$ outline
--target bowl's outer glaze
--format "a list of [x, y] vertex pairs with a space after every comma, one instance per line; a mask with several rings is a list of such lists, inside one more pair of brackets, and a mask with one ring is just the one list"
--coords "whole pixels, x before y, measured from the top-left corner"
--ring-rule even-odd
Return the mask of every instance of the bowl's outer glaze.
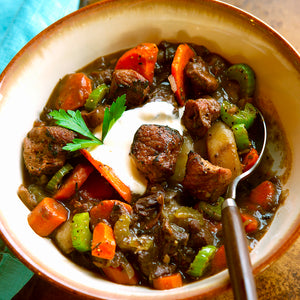
[[299, 117], [300, 105], [300, 58], [296, 51], [278, 34], [261, 21], [246, 13], [229, 5], [217, 1], [151, 0], [103, 1], [80, 10], [52, 25], [36, 37], [18, 53], [1, 75], [0, 80], [0, 137], [2, 145], [0, 161], [1, 171], [0, 229], [4, 238], [18, 256], [34, 271], [46, 277], [51, 281], [62, 285], [71, 291], [93, 297], [117, 299], [183, 299], [216, 292], [227, 287], [229, 283], [228, 271], [224, 271], [214, 276], [178, 289], [163, 291], [152, 290], [142, 287], [131, 287], [119, 285], [109, 282], [75, 265], [62, 255], [48, 239], [41, 238], [34, 233], [27, 223], [28, 210], [19, 199], [16, 192], [22, 181], [21, 158], [21, 147], [23, 138], [30, 129], [59, 78], [68, 73], [73, 72], [100, 56], [133, 46], [144, 41], [158, 42], [164, 39], [172, 41], [192, 42], [205, 45], [209, 49], [222, 55], [232, 62], [247, 62], [256, 70], [258, 82], [258, 93], [265, 104], [271, 99], [279, 114], [292, 152], [293, 162], [291, 173], [284, 188], [289, 190], [289, 196], [278, 212], [268, 232], [251, 253], [251, 257], [255, 272], [261, 270], [282, 253], [295, 239], [300, 225], [300, 185], [298, 184], [300, 159], [300, 121]]

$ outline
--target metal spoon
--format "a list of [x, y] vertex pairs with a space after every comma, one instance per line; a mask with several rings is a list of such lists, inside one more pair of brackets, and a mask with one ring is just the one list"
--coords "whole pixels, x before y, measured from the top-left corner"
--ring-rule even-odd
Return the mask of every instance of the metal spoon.
[[229, 271], [231, 283], [235, 299], [240, 300], [252, 300], [257, 299], [256, 287], [252, 269], [246, 237], [243, 225], [241, 220], [240, 213], [235, 201], [236, 197], [236, 191], [238, 183], [250, 175], [254, 171], [261, 161], [265, 149], [267, 137], [267, 131], [264, 118], [260, 111], [258, 111], [258, 115], [260, 116], [262, 129], [264, 135], [259, 157], [254, 166], [234, 179], [232, 183], [229, 185], [226, 196], [226, 200], [223, 202], [222, 209], [222, 222], [227, 264]]

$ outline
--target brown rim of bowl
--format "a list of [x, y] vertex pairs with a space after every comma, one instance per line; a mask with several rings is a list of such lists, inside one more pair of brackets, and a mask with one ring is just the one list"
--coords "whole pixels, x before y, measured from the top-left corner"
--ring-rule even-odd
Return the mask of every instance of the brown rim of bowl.
[[[290, 61], [300, 73], [300, 56], [296, 49], [280, 34], [266, 23], [253, 15], [241, 9], [229, 4], [216, 0], [167, 0], [166, 3], [173, 6], [177, 3], [185, 3], [194, 4], [204, 3], [208, 6], [213, 6], [218, 5], [218, 9], [222, 9], [227, 11], [231, 11], [233, 15], [245, 21], [249, 22], [265, 34], [268, 34], [279, 48], [288, 57]], [[125, 0], [103, 0], [82, 8], [60, 19], [42, 31], [26, 44], [13, 58], [0, 75], [0, 88], [5, 85], [7, 76], [18, 66], [19, 59], [27, 52], [36, 47], [45, 40], [47, 36], [54, 34], [58, 29], [63, 27], [64, 23], [69, 21], [74, 18], [78, 18], [82, 15], [98, 10], [103, 10], [108, 7], [117, 8], [129, 2]], [[6, 243], [11, 250], [20, 261], [35, 273], [56, 286], [67, 290], [69, 293], [87, 297], [91, 299], [99, 299], [97, 297], [87, 294], [78, 288], [67, 285], [61, 278], [57, 278], [33, 263], [30, 263], [31, 259], [27, 257], [21, 246], [17, 244], [11, 234], [5, 229], [5, 227], [0, 219], [0, 236]], [[280, 247], [273, 253], [257, 266], [253, 270], [255, 275], [264, 269], [274, 261], [284, 254], [300, 235], [300, 219], [296, 225], [292, 228]], [[231, 284], [225, 284], [212, 291], [207, 292], [202, 296], [212, 296], [229, 288]], [[130, 0], [131, 4], [136, 3], [161, 2], [158, 0]], [[195, 296], [187, 299], [194, 299], [198, 296]], [[0, 99], [0, 109], [2, 102]]]

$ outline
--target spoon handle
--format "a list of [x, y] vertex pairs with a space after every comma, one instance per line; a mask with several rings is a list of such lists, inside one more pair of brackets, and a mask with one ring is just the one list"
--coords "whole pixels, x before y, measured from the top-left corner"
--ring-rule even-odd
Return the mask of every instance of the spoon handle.
[[250, 260], [248, 247], [243, 226], [241, 219], [239, 210], [235, 202], [232, 198], [229, 198], [224, 201], [222, 208], [222, 218], [224, 241], [227, 263], [229, 271], [231, 283], [233, 290], [234, 296], [236, 300], [253, 300], [257, 299], [257, 295], [254, 277], [252, 272], [252, 268]]

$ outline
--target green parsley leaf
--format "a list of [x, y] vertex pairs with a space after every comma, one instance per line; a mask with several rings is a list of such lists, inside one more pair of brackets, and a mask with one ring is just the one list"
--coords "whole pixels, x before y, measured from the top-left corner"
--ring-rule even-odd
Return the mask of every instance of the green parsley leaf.
[[86, 125], [81, 115], [81, 113], [78, 109], [76, 112], [71, 110], [66, 111], [62, 109], [58, 111], [53, 110], [55, 111], [50, 112], [50, 116], [52, 116], [56, 121], [57, 119], [56, 124], [60, 126], [74, 131], [80, 134], [93, 140], [98, 140], [100, 143], [101, 141], [93, 135]]
[[102, 141], [94, 140], [90, 140], [80, 139], [74, 138], [76, 139], [73, 139], [72, 143], [68, 143], [67, 145], [63, 147], [64, 150], [71, 151], [75, 151], [86, 148], [98, 145], [102, 145], [103, 144]]
[[127, 96], [123, 95], [119, 97], [113, 102], [110, 109], [106, 108], [104, 114], [104, 118], [102, 128], [102, 140], [98, 139], [88, 128], [85, 123], [79, 110], [74, 111], [70, 110], [66, 111], [62, 109], [58, 110], [54, 110], [48, 114], [56, 120], [56, 124], [62, 127], [69, 129], [78, 133], [90, 139], [81, 139], [77, 138], [73, 139], [72, 143], [68, 143], [63, 149], [69, 151], [76, 151], [80, 149], [86, 148], [97, 145], [102, 145], [104, 139], [109, 131], [113, 125], [121, 116], [126, 109], [125, 103], [126, 101], [126, 97]]
[[104, 116], [102, 128], [102, 140], [103, 142], [108, 132], [112, 127], [115, 123], [121, 116], [126, 109], [125, 103], [126, 101], [126, 95], [124, 94], [116, 99], [116, 101], [112, 103], [110, 109], [106, 108], [104, 114]]

